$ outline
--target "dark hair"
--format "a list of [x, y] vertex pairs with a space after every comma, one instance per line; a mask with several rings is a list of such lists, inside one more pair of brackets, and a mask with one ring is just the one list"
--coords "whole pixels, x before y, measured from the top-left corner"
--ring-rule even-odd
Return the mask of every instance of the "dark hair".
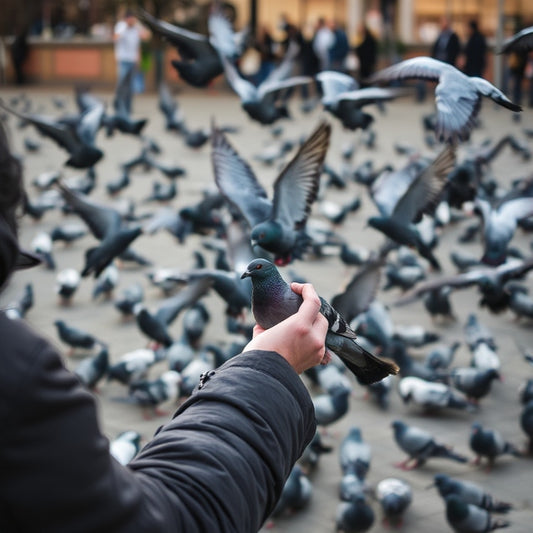
[[477, 21], [473, 20], [470, 20], [469, 24], [470, 28], [474, 31], [476, 31], [478, 30], [478, 26]]

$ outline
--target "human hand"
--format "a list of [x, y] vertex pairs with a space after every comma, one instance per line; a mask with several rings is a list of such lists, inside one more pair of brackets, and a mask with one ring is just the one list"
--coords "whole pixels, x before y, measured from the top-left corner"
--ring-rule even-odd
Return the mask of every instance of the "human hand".
[[299, 375], [307, 369], [329, 360], [325, 345], [325, 337], [328, 330], [328, 321], [320, 312], [320, 301], [316, 292], [311, 284], [292, 283], [291, 288], [294, 292], [302, 296], [303, 300], [298, 312], [265, 331], [258, 325], [254, 326], [253, 338], [242, 351], [256, 350], [275, 351], [285, 358]]

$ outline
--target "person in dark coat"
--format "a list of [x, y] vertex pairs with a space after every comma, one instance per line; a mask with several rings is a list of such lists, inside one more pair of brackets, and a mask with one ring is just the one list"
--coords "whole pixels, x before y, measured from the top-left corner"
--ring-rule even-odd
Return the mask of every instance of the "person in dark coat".
[[484, 35], [480, 32], [476, 21], [472, 19], [469, 23], [469, 37], [464, 48], [465, 62], [463, 71], [466, 75], [471, 76], [483, 77], [486, 66], [487, 43]]
[[27, 35], [27, 30], [23, 29], [17, 33], [11, 45], [10, 50], [15, 76], [15, 81], [17, 85], [21, 85], [25, 83], [26, 80], [24, 71], [24, 67], [28, 56], [29, 50]]
[[441, 23], [441, 31], [432, 48], [431, 55], [434, 58], [452, 65], [455, 66], [459, 54], [461, 49], [459, 38], [452, 28], [451, 23], [448, 17], [443, 17]]
[[[259, 529], [273, 510], [292, 467], [314, 436], [316, 427], [313, 405], [308, 392], [298, 374], [320, 362], [325, 354], [324, 340], [329, 324], [319, 312], [320, 300], [310, 284], [292, 286], [305, 299], [298, 313], [265, 332], [256, 326], [253, 338], [243, 352], [215, 370], [203, 375], [195, 391], [128, 466], [122, 465], [110, 455], [108, 440], [100, 431], [95, 400], [75, 375], [66, 369], [57, 350], [22, 320], [9, 318], [0, 311], [0, 337], [3, 343], [0, 368], [0, 532], [37, 531], [42, 533], [101, 532], [125, 533], [200, 532], [251, 532]], [[4, 131], [0, 127], [0, 284], [4, 285], [16, 267], [33, 263], [34, 258], [19, 251], [16, 233], [15, 208], [21, 200], [20, 163], [9, 152]]]
[[363, 38], [362, 42], [355, 48], [355, 52], [359, 61], [359, 77], [361, 82], [364, 82], [374, 71], [376, 67], [378, 54], [378, 42], [366, 24], [362, 27]]

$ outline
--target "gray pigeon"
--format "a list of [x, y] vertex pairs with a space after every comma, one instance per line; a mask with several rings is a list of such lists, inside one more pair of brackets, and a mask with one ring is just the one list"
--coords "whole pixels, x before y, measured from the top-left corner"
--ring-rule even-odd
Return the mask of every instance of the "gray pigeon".
[[386, 526], [390, 524], [401, 528], [404, 511], [408, 508], [412, 501], [412, 491], [411, 487], [406, 481], [396, 478], [386, 478], [379, 482], [376, 487], [375, 494], [376, 498], [380, 504], [384, 515], [382, 523]]
[[372, 526], [375, 519], [375, 515], [373, 509], [367, 504], [364, 494], [355, 494], [349, 502], [342, 502], [338, 504], [336, 515], [336, 532], [351, 533], [362, 533], [368, 531]]
[[465, 503], [472, 504], [491, 512], [506, 513], [514, 507], [509, 503], [500, 501], [495, 499], [480, 486], [472, 482], [463, 480], [456, 479], [444, 474], [436, 474], [434, 477], [434, 482], [430, 487], [436, 486], [441, 497], [444, 498], [452, 494], [456, 495], [462, 499]]
[[316, 396], [312, 399], [315, 412], [316, 425], [325, 427], [336, 422], [340, 419], [347, 413], [349, 406], [349, 398], [352, 390], [341, 386], [333, 389], [331, 392]]
[[440, 270], [440, 265], [432, 253], [431, 248], [424, 242], [420, 233], [415, 224], [420, 221], [423, 214], [428, 213], [436, 207], [446, 184], [448, 174], [455, 164], [455, 150], [448, 146], [437, 156], [430, 166], [424, 169], [409, 186], [406, 191], [396, 203], [391, 213], [386, 215], [370, 217], [367, 224], [380, 231], [395, 242], [399, 244], [415, 247], [422, 256], [429, 261], [433, 269]]
[[493, 519], [488, 511], [477, 506], [467, 503], [454, 493], [446, 497], [446, 517], [449, 524], [456, 533], [484, 533], [492, 531], [499, 528], [505, 528], [509, 526], [510, 522], [500, 519]]
[[269, 200], [265, 191], [258, 181], [249, 165], [245, 162], [228, 142], [221, 131], [215, 130], [212, 137], [212, 159], [216, 183], [220, 191], [233, 208], [237, 210], [247, 221], [252, 231], [251, 236], [252, 244], [256, 244], [268, 251], [274, 253], [278, 264], [287, 264], [295, 257], [300, 257], [309, 243], [309, 238], [305, 233], [304, 228], [313, 203], [317, 197], [321, 170], [329, 144], [331, 129], [329, 124], [322, 122], [301, 147], [297, 153], [275, 181], [273, 201]]
[[482, 96], [489, 97], [496, 103], [512, 111], [517, 112], [522, 110], [521, 106], [513, 103], [499, 89], [483, 78], [467, 76], [450, 64], [428, 57], [415, 57], [398, 63], [382, 70], [373, 75], [370, 79], [371, 83], [410, 79], [423, 79], [437, 82], [435, 90], [435, 99], [437, 110], [437, 118], [435, 126], [435, 132], [438, 139], [448, 143], [453, 143], [468, 139], [480, 109]]
[[85, 386], [90, 389], [94, 389], [100, 380], [104, 377], [108, 370], [109, 366], [109, 355], [107, 347], [102, 346], [97, 354], [86, 358], [81, 361], [74, 370], [74, 372]]
[[510, 37], [503, 43], [502, 48], [499, 53], [523, 52], [527, 52], [533, 49], [533, 26], [531, 26], [523, 29], [517, 33]]
[[[252, 309], [256, 322], [264, 328], [268, 329], [296, 312], [303, 301], [301, 296], [294, 293], [281, 276], [275, 265], [264, 259], [256, 259], [249, 264], [242, 277], [250, 277], [252, 281]], [[329, 328], [326, 338], [326, 347], [339, 356], [343, 362], [358, 378], [362, 384], [368, 384], [379, 380], [389, 374], [394, 374], [398, 373], [398, 368], [393, 362], [377, 358], [356, 343], [356, 335], [335, 309], [321, 297], [321, 312], [328, 320]]]
[[[397, 465], [401, 469], [412, 469], [424, 464], [430, 458], [439, 457], [453, 460], [461, 463], [465, 463], [469, 460], [465, 457], [452, 451], [450, 447], [437, 443], [432, 435], [428, 432], [415, 426], [411, 426], [399, 420], [394, 420], [392, 424], [394, 432], [394, 438], [399, 447], [408, 455], [407, 459]], [[414, 461], [413, 466], [408, 466], [411, 461]]]
[[137, 431], [131, 430], [123, 431], [114, 439], [110, 443], [109, 449], [110, 453], [117, 461], [123, 465], [128, 464], [137, 454], [140, 450], [141, 435]]
[[476, 455], [475, 464], [479, 464], [483, 457], [487, 458], [488, 464], [487, 469], [490, 470], [499, 456], [507, 454], [517, 457], [523, 456], [518, 448], [510, 442], [506, 441], [499, 431], [492, 429], [484, 429], [482, 425], [478, 422], [474, 422], [471, 427], [469, 443], [471, 449]]

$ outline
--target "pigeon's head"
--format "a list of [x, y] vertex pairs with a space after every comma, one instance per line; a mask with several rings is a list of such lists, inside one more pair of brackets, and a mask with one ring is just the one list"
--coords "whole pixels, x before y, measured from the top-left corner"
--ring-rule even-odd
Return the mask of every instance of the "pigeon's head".
[[434, 477], [434, 483], [427, 488], [436, 486], [439, 491], [442, 497], [445, 497], [451, 492], [452, 488], [450, 485], [450, 479], [448, 475], [442, 474], [436, 474]]
[[259, 224], [253, 228], [251, 235], [251, 242], [252, 246], [258, 245], [267, 250], [272, 251], [276, 251], [273, 247], [279, 242], [282, 236], [282, 228], [276, 221], [266, 221]]
[[391, 424], [392, 427], [395, 433], [399, 433], [403, 432], [406, 428], [406, 424], [403, 422], [399, 420], [394, 420]]
[[482, 425], [478, 422], [474, 422], [471, 426], [471, 430], [472, 434], [475, 434], [481, 431], [482, 429]]
[[275, 272], [278, 270], [275, 265], [269, 261], [265, 259], [260, 258], [254, 260], [248, 264], [246, 271], [241, 275], [241, 279], [249, 277], [257, 279], [266, 279]]

